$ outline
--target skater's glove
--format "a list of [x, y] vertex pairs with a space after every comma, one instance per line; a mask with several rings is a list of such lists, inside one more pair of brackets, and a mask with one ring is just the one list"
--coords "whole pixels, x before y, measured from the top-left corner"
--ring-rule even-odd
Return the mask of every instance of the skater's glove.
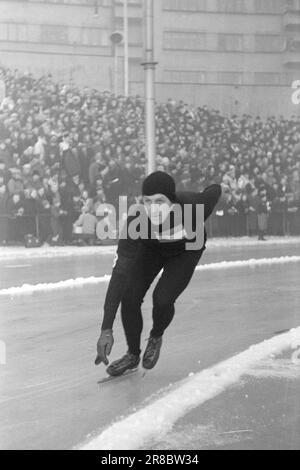
[[103, 362], [106, 365], [110, 364], [107, 358], [110, 354], [114, 343], [113, 332], [112, 330], [102, 330], [100, 337], [97, 344], [97, 356], [95, 361], [95, 365], [99, 365]]

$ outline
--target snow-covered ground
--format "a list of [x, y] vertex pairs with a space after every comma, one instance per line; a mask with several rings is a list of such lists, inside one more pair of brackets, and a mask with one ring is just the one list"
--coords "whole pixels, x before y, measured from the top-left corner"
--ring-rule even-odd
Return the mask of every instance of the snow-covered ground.
[[[141, 372], [114, 383], [100, 384], [106, 374], [104, 365], [96, 368], [94, 363], [108, 278], [111, 271], [115, 248], [70, 248], [30, 250], [8, 248], [1, 251], [16, 258], [2, 257], [0, 272], [0, 341], [6, 348], [6, 364], [0, 363], [0, 449], [67, 449], [87, 446], [112, 449], [116, 447], [154, 449], [283, 448], [300, 449], [300, 380], [299, 355], [300, 299], [299, 280], [300, 276], [299, 239], [276, 239], [263, 243], [245, 239], [239, 240], [212, 240], [188, 288], [176, 303], [176, 315], [165, 336], [160, 360], [155, 369], [143, 378]], [[115, 344], [110, 359], [115, 360], [125, 353], [126, 346], [119, 314], [114, 325]], [[143, 304], [144, 322], [142, 349], [152, 325], [151, 289]], [[277, 357], [283, 350], [285, 355]]]
[[297, 352], [300, 345], [300, 327], [256, 345], [252, 345], [249, 349], [217, 365], [196, 374], [191, 373], [188, 378], [181, 383], [164, 392], [163, 396], [155, 400], [148, 405], [113, 424], [107, 429], [84, 445], [79, 449], [86, 450], [132, 450], [141, 448], [146, 444], [163, 438], [171, 431], [174, 424], [184, 415], [220, 394], [233, 385], [239, 382], [245, 374], [264, 359], [278, 355], [284, 351], [290, 349]]

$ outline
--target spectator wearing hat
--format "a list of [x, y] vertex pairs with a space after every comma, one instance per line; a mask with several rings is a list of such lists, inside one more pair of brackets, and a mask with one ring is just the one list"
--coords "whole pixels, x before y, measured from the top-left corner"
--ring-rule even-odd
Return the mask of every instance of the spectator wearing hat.
[[93, 243], [95, 239], [96, 227], [98, 222], [96, 217], [93, 211], [93, 205], [91, 201], [83, 207], [82, 212], [79, 217], [74, 224], [74, 232], [75, 236], [78, 235], [79, 240], [90, 244], [94, 244]]
[[[115, 193], [123, 194], [130, 177], [126, 171], [126, 157], [131, 158], [132, 185], [126, 195], [138, 194], [141, 180], [145, 173], [143, 122], [144, 116], [144, 105], [140, 97], [112, 97], [109, 92], [90, 91], [86, 88], [78, 91], [75, 86], [56, 83], [52, 76], [34, 77], [12, 72], [4, 67], [3, 72], [6, 84], [8, 100], [0, 124], [0, 169], [5, 172], [5, 183], [7, 183], [8, 170], [12, 168], [21, 169], [24, 187], [33, 187], [24, 171], [24, 165], [30, 164], [31, 173], [37, 169], [42, 179], [55, 177], [59, 180], [63, 168], [65, 172], [65, 151], [75, 152], [70, 159], [67, 175], [71, 181], [73, 175], [77, 172], [91, 194], [96, 195], [96, 182], [100, 175], [102, 180], [110, 170], [105, 159], [115, 161], [120, 173], [120, 188]], [[156, 105], [157, 123], [156, 133], [157, 153], [161, 157], [159, 167], [169, 172], [179, 185], [184, 172], [190, 172], [191, 179], [184, 187], [188, 190], [202, 190], [208, 183], [208, 177], [220, 183], [225, 177], [235, 198], [236, 184], [249, 199], [246, 189], [248, 182], [259, 191], [261, 183], [267, 190], [267, 197], [271, 202], [275, 197], [277, 183], [284, 194], [299, 194], [299, 161], [300, 117], [294, 116], [286, 119], [273, 117], [265, 119], [249, 115], [228, 117], [205, 106], [193, 108], [180, 101], [172, 99], [169, 103]], [[94, 165], [93, 157], [98, 151], [103, 155], [99, 172], [99, 164]], [[257, 222], [257, 212], [251, 218]], [[243, 225], [243, 216], [238, 217]], [[269, 226], [273, 231], [273, 222]], [[80, 169], [76, 156], [77, 151]]]
[[61, 218], [66, 215], [66, 212], [62, 209], [61, 204], [60, 198], [55, 198], [52, 204], [51, 209], [51, 220], [50, 222], [52, 234], [51, 232], [51, 238], [50, 243], [53, 244], [58, 245], [62, 244], [63, 240], [63, 229], [62, 225]]
[[24, 242], [24, 223], [23, 221], [24, 209], [20, 194], [16, 193], [9, 198], [7, 203], [8, 223], [8, 237], [10, 241], [17, 242]]
[[34, 170], [32, 173], [32, 188], [38, 191], [43, 187], [43, 183], [41, 177], [41, 176], [38, 170]]
[[290, 192], [287, 196], [287, 230], [290, 235], [294, 235], [299, 234], [300, 225], [299, 221], [300, 211], [300, 202], [296, 195]]
[[23, 229], [25, 235], [31, 235], [36, 236], [36, 224], [37, 206], [38, 194], [36, 189], [25, 189], [24, 192], [23, 206], [24, 210], [23, 223], [24, 224]]
[[43, 162], [45, 159], [45, 154], [46, 140], [44, 136], [38, 135], [37, 140], [37, 141], [34, 146], [33, 150], [33, 154], [40, 158]]
[[190, 172], [187, 169], [182, 175], [181, 180], [177, 186], [179, 192], [183, 192], [191, 190], [190, 189], [192, 184]]
[[45, 164], [52, 170], [59, 171], [61, 167], [60, 159], [58, 149], [56, 148], [50, 147], [47, 151], [45, 159]]
[[24, 186], [21, 173], [19, 169], [11, 169], [10, 172], [11, 173], [11, 177], [9, 180], [7, 185], [8, 191], [11, 196], [15, 194], [19, 194], [23, 193], [24, 187]]
[[38, 218], [38, 233], [42, 244], [51, 240], [51, 206], [49, 200], [45, 198], [37, 200], [37, 206], [36, 211]]
[[267, 197], [267, 190], [265, 189], [261, 189], [259, 195], [257, 210], [258, 222], [258, 240], [262, 241], [266, 241], [265, 236], [267, 232], [268, 226], [268, 217], [270, 210], [270, 206]]
[[4, 163], [6, 168], [10, 168], [12, 164], [12, 160], [11, 155], [8, 150], [5, 143], [4, 142], [0, 142], [0, 163]]
[[80, 173], [82, 177], [82, 179], [84, 183], [88, 188], [89, 184], [89, 170], [93, 154], [90, 150], [86, 144], [80, 143], [78, 147], [78, 155], [80, 166]]
[[117, 207], [119, 198], [122, 192], [122, 171], [120, 167], [116, 161], [110, 160], [108, 163], [108, 172], [104, 175], [103, 182], [103, 186], [106, 197], [108, 202], [116, 207]]
[[63, 150], [62, 155], [62, 162], [67, 174], [70, 178], [72, 178], [77, 175], [80, 175], [81, 171], [81, 168], [77, 150], [74, 148], [69, 147], [65, 150]]
[[1, 245], [5, 244], [8, 238], [8, 227], [7, 212], [7, 208], [8, 194], [6, 186], [4, 183], [4, 178], [0, 174], [0, 245]]
[[101, 177], [103, 179], [105, 175], [107, 175], [109, 171], [108, 167], [105, 163], [103, 159], [102, 155], [100, 151], [98, 151], [92, 159], [89, 168], [89, 184], [92, 189], [95, 189], [95, 184], [97, 180]]
[[24, 186], [24, 188], [32, 187], [32, 177], [31, 166], [28, 162], [27, 164], [24, 164], [22, 168], [22, 178]]

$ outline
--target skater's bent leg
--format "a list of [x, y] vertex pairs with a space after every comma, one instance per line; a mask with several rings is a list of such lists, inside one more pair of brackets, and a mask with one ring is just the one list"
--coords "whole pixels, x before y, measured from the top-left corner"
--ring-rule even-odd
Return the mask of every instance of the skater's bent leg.
[[151, 332], [151, 336], [157, 338], [163, 336], [164, 332], [172, 321], [175, 313], [175, 298], [168, 296], [168, 292], [164, 289], [155, 289], [153, 296], [153, 327]]
[[141, 253], [137, 261], [132, 274], [131, 280], [122, 300], [121, 307], [121, 317], [130, 354], [139, 355], [141, 352], [140, 345], [143, 322], [141, 307], [146, 294], [153, 281], [162, 268], [163, 264], [162, 260], [160, 257], [145, 249]]
[[125, 294], [121, 306], [121, 314], [122, 322], [128, 347], [130, 353], [138, 356], [141, 352], [140, 345], [142, 329], [143, 329], [143, 320], [142, 316], [141, 307], [142, 302], [134, 302], [134, 298], [132, 289], [128, 289]]
[[175, 302], [188, 285], [194, 273], [196, 267], [202, 255], [203, 251], [199, 251], [195, 252], [191, 251], [187, 251], [181, 255], [170, 259], [165, 263], [163, 274], [156, 287], [153, 294], [153, 328], [150, 335], [157, 338], [163, 336], [164, 332], [173, 320], [175, 312]]

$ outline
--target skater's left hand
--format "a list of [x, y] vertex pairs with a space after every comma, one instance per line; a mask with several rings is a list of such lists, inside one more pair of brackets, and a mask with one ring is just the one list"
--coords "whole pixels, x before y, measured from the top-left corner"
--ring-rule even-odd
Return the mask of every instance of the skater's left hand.
[[112, 330], [102, 330], [100, 337], [97, 344], [97, 356], [95, 361], [95, 365], [98, 365], [102, 363], [102, 362], [107, 366], [109, 363], [107, 356], [109, 356], [111, 352], [114, 342], [113, 334]]

